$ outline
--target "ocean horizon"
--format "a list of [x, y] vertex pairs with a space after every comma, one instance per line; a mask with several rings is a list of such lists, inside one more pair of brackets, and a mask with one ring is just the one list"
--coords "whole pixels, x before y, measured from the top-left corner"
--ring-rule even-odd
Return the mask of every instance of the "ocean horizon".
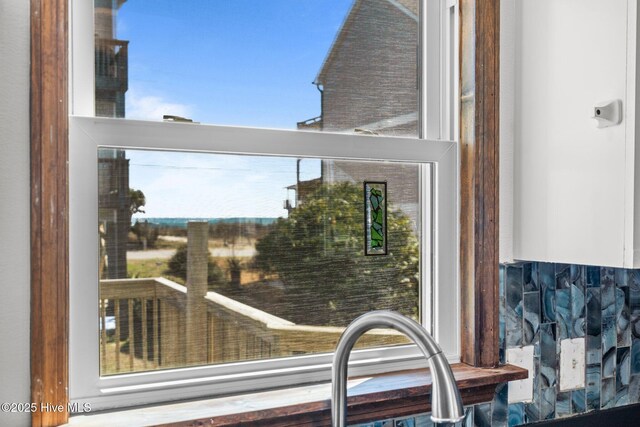
[[221, 218], [198, 218], [168, 217], [164, 218], [158, 217], [151, 217], [147, 218], [132, 218], [132, 226], [137, 222], [145, 223], [146, 222], [153, 225], [173, 227], [182, 228], [186, 228], [189, 221], [205, 221], [211, 224], [221, 223], [240, 224], [246, 224], [269, 225], [275, 223], [278, 218], [272, 217], [243, 217]]

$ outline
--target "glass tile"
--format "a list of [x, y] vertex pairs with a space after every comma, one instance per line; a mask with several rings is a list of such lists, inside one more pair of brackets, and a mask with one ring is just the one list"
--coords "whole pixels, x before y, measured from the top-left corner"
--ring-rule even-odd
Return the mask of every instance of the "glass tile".
[[571, 317], [572, 323], [571, 334], [571, 338], [576, 338], [585, 336], [586, 323], [585, 320], [585, 290], [584, 286], [577, 286], [575, 281], [571, 286]]
[[572, 326], [571, 305], [572, 304], [571, 297], [571, 290], [570, 289], [556, 289], [556, 316], [558, 331], [558, 340], [563, 340], [571, 337]]
[[572, 414], [571, 399], [571, 392], [570, 391], [566, 392], [561, 392], [557, 394], [556, 401], [556, 417], [560, 418], [569, 416]]
[[557, 353], [556, 352], [556, 324], [542, 324], [540, 328], [540, 350], [541, 354], [540, 359], [541, 388], [554, 387], [556, 383]]
[[474, 427], [491, 427], [491, 403], [485, 403], [483, 404], [479, 404], [474, 406], [474, 413], [473, 417], [474, 423]]
[[508, 405], [508, 427], [518, 426], [525, 423], [524, 403], [520, 402], [521, 403], [516, 403]]
[[599, 288], [600, 286], [601, 277], [600, 276], [601, 272], [600, 271], [600, 267], [588, 266], [586, 268], [586, 281], [587, 287], [595, 287]]
[[616, 383], [615, 378], [607, 378], [602, 380], [601, 403], [601, 408], [606, 409], [611, 408], [615, 406], [616, 388]]
[[601, 405], [601, 368], [599, 364], [597, 365], [589, 365], [586, 369], [586, 404], [588, 410], [596, 410], [600, 409]]
[[523, 333], [523, 296], [522, 267], [508, 266], [506, 272], [506, 302], [505, 306], [506, 312], [506, 344], [507, 348], [521, 345]]
[[541, 391], [541, 402], [540, 409], [541, 407], [540, 420], [546, 420], [555, 418], [556, 412], [556, 391], [555, 387], [550, 387], [548, 388], [543, 388]]
[[508, 409], [508, 383], [498, 384], [492, 403], [492, 415], [491, 426], [494, 427], [504, 426], [506, 427], [507, 423]]
[[529, 345], [535, 342], [538, 333], [540, 322], [541, 313], [540, 306], [540, 296], [539, 292], [524, 293], [524, 326], [523, 345]]
[[572, 414], [578, 414], [586, 412], [586, 404], [585, 389], [580, 389], [571, 391], [572, 407]]
[[523, 267], [523, 274], [524, 292], [531, 292], [538, 291], [539, 287], [537, 275], [538, 271], [537, 267], [537, 263], [524, 263], [522, 267]]
[[640, 339], [634, 339], [631, 349], [630, 358], [630, 375], [636, 375], [640, 374]]
[[630, 290], [629, 287], [616, 287], [616, 315], [617, 347], [627, 347], [631, 345], [630, 311], [629, 308], [629, 294]]
[[602, 362], [602, 378], [610, 378], [615, 375], [616, 365], [616, 340], [615, 317], [608, 317], [602, 319], [602, 355], [603, 353]]
[[555, 271], [556, 289], [570, 289], [571, 281], [571, 266], [567, 264], [561, 264], [557, 263], [559, 264], [555, 264]]
[[547, 263], [538, 263], [539, 269], [538, 275], [540, 282], [542, 304], [541, 304], [543, 316], [542, 321], [544, 323], [556, 321], [556, 307], [555, 280], [553, 264]]
[[586, 361], [587, 365], [596, 364], [600, 364], [602, 359], [601, 346], [602, 342], [601, 333], [602, 327], [601, 314], [602, 314], [600, 302], [600, 288], [588, 288], [586, 292], [587, 294], [586, 309], [587, 313], [586, 356]]

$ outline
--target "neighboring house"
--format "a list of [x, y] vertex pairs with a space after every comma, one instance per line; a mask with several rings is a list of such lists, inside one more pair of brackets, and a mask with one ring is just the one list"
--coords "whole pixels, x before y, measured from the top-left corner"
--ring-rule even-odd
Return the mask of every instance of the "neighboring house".
[[106, 266], [103, 278], [115, 279], [127, 277], [127, 248], [128, 236], [131, 226], [131, 219], [129, 189], [129, 160], [125, 158], [125, 152], [120, 150], [99, 151], [98, 166], [98, 173], [99, 177], [98, 188], [99, 222], [104, 239], [106, 258]]
[[388, 135], [417, 136], [417, 119], [418, 101], [417, 76], [418, 0], [356, 0], [348, 14], [314, 82], [322, 88], [321, 111], [321, 126], [323, 131], [358, 131]]
[[118, 10], [126, 0], [95, 0], [95, 83], [96, 115], [102, 117], [125, 117], [125, 94], [128, 88], [128, 41], [115, 39], [116, 29], [115, 24]]
[[[417, 45], [418, 41], [418, 0], [355, 0], [314, 82], [321, 91], [321, 116], [297, 124], [299, 129], [414, 137], [418, 135]], [[322, 181], [328, 183], [346, 181], [361, 183], [366, 180], [388, 181], [388, 196], [391, 206], [402, 210], [417, 224], [419, 200], [418, 192], [419, 170], [418, 165], [394, 164], [369, 164], [358, 162], [330, 161], [324, 160], [322, 164]]]
[[[104, 232], [106, 259], [106, 279], [127, 278], [127, 263], [126, 254], [128, 235], [131, 225], [129, 190], [129, 160], [125, 158], [125, 152], [120, 150], [99, 151], [98, 165], [99, 173], [99, 220]], [[128, 41], [115, 39], [117, 11], [126, 0], [95, 0], [95, 100], [96, 116], [125, 118], [125, 94], [128, 88]]]

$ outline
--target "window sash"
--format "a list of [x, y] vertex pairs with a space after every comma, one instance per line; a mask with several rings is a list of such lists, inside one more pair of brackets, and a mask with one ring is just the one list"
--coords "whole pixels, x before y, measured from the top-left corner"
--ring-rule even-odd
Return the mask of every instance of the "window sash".
[[[254, 361], [99, 377], [98, 286], [85, 286], [96, 281], [98, 256], [97, 215], [97, 147], [162, 149], [167, 150], [359, 160], [381, 160], [431, 164], [431, 174], [423, 173], [421, 179], [423, 239], [421, 253], [430, 245], [431, 260], [421, 261], [421, 307], [431, 307], [431, 315], [422, 321], [442, 347], [450, 362], [460, 361], [460, 299], [458, 281], [458, 148], [456, 143], [437, 139], [451, 139], [457, 126], [457, 34], [458, 17], [456, 1], [424, 0], [421, 4], [420, 46], [420, 136], [432, 140], [365, 136], [174, 123], [157, 123], [118, 119], [102, 119], [86, 117], [95, 115], [93, 53], [93, 2], [71, 0], [72, 10], [70, 69], [70, 110], [75, 116], [70, 118], [70, 358], [69, 395], [72, 402], [90, 403], [95, 410], [173, 400], [179, 386], [181, 399], [220, 393], [231, 393], [330, 380], [331, 354], [309, 355], [262, 361]], [[425, 366], [415, 345], [355, 351], [351, 358], [350, 375], [363, 375]], [[95, 211], [87, 212], [88, 204]]]
[[[214, 126], [193, 124], [150, 122], [114, 119], [71, 117], [70, 124], [70, 366], [70, 397], [73, 402], [89, 402], [96, 409], [170, 399], [176, 393], [171, 389], [181, 386], [181, 399], [206, 394], [237, 392], [330, 379], [331, 353], [260, 361], [243, 362], [103, 377], [99, 376], [98, 286], [93, 286], [98, 276], [98, 180], [97, 151], [99, 147], [166, 150], [234, 154], [268, 155], [356, 160], [377, 160], [432, 164], [431, 191], [433, 195], [431, 205], [433, 244], [433, 267], [431, 272], [423, 268], [421, 282], [425, 284], [432, 281], [441, 284], [421, 293], [426, 297], [430, 295], [435, 337], [451, 361], [457, 361], [459, 356], [457, 261], [457, 214], [457, 184], [456, 179], [457, 147], [454, 142], [384, 137]], [[419, 366], [415, 362], [422, 357], [414, 345], [363, 350], [353, 353], [351, 374], [360, 375]]]

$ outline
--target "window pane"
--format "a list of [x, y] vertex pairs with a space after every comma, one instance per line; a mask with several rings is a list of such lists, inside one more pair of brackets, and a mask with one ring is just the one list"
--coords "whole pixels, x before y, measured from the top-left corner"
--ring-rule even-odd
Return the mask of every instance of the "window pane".
[[[101, 375], [187, 366], [272, 358], [332, 351], [343, 328], [360, 314], [377, 309], [394, 309], [417, 320], [420, 316], [419, 297], [420, 224], [418, 187], [420, 165], [413, 163], [346, 161], [103, 148], [98, 151], [99, 178], [100, 288], [100, 333]], [[404, 337], [389, 329], [369, 334], [359, 342], [360, 348], [405, 343]]]
[[202, 123], [363, 133], [417, 137], [418, 95], [417, 86], [418, 0], [241, 0], [227, 1], [187, 0], [95, 0], [96, 86], [96, 115], [161, 121], [164, 115], [185, 117]]

